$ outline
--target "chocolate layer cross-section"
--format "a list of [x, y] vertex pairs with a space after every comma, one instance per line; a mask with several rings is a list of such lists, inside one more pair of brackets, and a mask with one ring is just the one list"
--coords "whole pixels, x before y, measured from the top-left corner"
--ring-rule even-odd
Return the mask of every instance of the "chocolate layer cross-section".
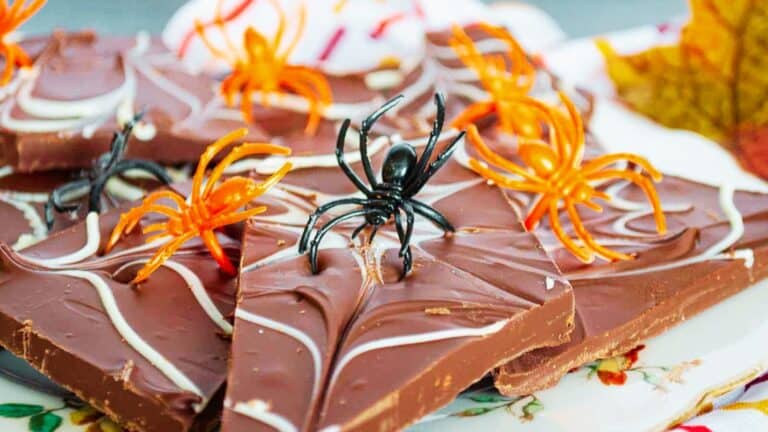
[[209, 142], [206, 138], [196, 136], [188, 126], [200, 115], [207, 102], [213, 98], [213, 79], [192, 75], [184, 71], [180, 62], [156, 40], [143, 33], [131, 38], [99, 36], [91, 32], [71, 33], [56, 32], [46, 38], [36, 38], [21, 43], [35, 59], [32, 69], [18, 72], [14, 79], [3, 91], [5, 95], [0, 112], [0, 161], [22, 172], [90, 166], [93, 159], [108, 151], [113, 132], [132, 118], [137, 111], [146, 108], [145, 121], [137, 126], [133, 143], [127, 156], [171, 163], [195, 160]]
[[647, 338], [658, 334], [768, 276], [768, 195], [735, 191], [726, 186], [716, 188], [673, 177], [666, 177], [657, 187], [669, 226], [668, 234], [661, 236], [657, 235], [650, 208], [645, 205], [642, 191], [621, 181], [606, 188], [614, 198], [600, 215], [588, 210], [582, 213], [586, 227], [606, 245], [635, 256], [634, 260], [619, 262], [599, 261], [588, 265], [578, 262], [568, 252], [558, 248], [547, 227], [540, 227], [535, 232], [573, 285], [576, 301], [576, 327], [569, 343], [556, 347], [537, 350], [511, 362], [497, 371], [495, 384], [505, 394], [524, 394], [554, 385], [568, 371], [590, 361], [626, 352]]
[[[130, 283], [135, 274], [152, 255], [158, 243], [144, 243], [144, 236], [136, 233], [127, 237], [106, 256], [100, 252], [120, 213], [120, 209], [101, 215], [90, 213], [84, 222], [57, 233], [22, 252], [15, 252], [5, 245], [0, 246], [0, 345], [21, 357], [56, 382], [115, 419], [128, 430], [164, 432], [206, 430], [218, 415], [218, 393], [224, 382], [231, 324], [224, 318], [233, 312], [235, 279], [222, 274], [202, 243], [192, 240], [143, 284], [136, 286]], [[221, 239], [228, 254], [237, 259], [241, 243], [222, 234]]]
[[[523, 230], [511, 207], [508, 194], [488, 185], [462, 165], [465, 153], [461, 142], [457, 158], [449, 162], [415, 198], [443, 213], [456, 226], [456, 234], [447, 237], [427, 220], [417, 219], [411, 247], [415, 258], [412, 273], [399, 281], [403, 263], [397, 254], [400, 244], [391, 224], [382, 227], [371, 245], [350, 240], [351, 231], [363, 221], [354, 219], [335, 228], [321, 244], [318, 275], [312, 275], [308, 258], [297, 254], [297, 242], [310, 213], [320, 204], [349, 195], [355, 188], [334, 164], [334, 155], [326, 154], [293, 157], [300, 169], [290, 173], [270, 194], [270, 213], [251, 222], [246, 230], [228, 388], [223, 419], [223, 432], [267, 430], [398, 430], [452, 400], [459, 392], [505, 360], [537, 347], [558, 345], [566, 340], [572, 325], [572, 292], [534, 237]], [[371, 144], [374, 166], [378, 166], [389, 145], [387, 138], [379, 138]], [[352, 168], [360, 170], [359, 161]]]

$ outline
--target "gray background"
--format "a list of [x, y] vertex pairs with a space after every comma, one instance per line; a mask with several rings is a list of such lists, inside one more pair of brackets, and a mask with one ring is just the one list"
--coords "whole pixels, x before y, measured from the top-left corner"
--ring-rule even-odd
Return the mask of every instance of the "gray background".
[[[47, 32], [54, 28], [64, 28], [75, 29], [88, 27], [103, 32], [122, 34], [130, 34], [142, 29], [155, 33], [159, 32], [170, 15], [185, 0], [49, 0], [43, 10], [23, 27], [25, 32], [32, 33]], [[540, 7], [552, 15], [570, 36], [584, 36], [643, 24], [660, 23], [672, 17], [684, 14], [687, 8], [685, 0], [530, 0], [527, 2]], [[451, 0], [445, 0], [448, 5]]]

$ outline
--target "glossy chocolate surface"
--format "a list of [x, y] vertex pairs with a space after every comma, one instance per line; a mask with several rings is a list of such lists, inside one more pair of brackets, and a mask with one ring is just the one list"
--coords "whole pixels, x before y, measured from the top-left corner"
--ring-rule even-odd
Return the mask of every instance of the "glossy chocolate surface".
[[[271, 208], [267, 216], [255, 218], [246, 230], [230, 374], [223, 421], [224, 432], [271, 430], [268, 424], [278, 418], [303, 431], [337, 426], [344, 430], [392, 430], [401, 428], [445, 404], [499, 363], [538, 346], [551, 346], [564, 342], [571, 328], [572, 299], [570, 289], [534, 238], [523, 230], [505, 192], [490, 186], [457, 161], [451, 161], [416, 198], [439, 209], [458, 228], [456, 234], [446, 237], [426, 220], [418, 218], [412, 244], [415, 270], [402, 281], [398, 281], [402, 263], [397, 254], [398, 242], [392, 225], [383, 226], [370, 249], [350, 242], [350, 231], [362, 221], [354, 220], [333, 230], [321, 247], [319, 275], [311, 275], [307, 256], [297, 256], [296, 243], [308, 215], [319, 204], [353, 192], [354, 188], [337, 167], [300, 169], [289, 173], [266, 202]], [[380, 161], [387, 146], [372, 154], [373, 161]]]
[[[233, 311], [235, 279], [221, 273], [203, 245], [195, 240], [189, 242], [165, 265], [138, 287], [129, 283], [140, 267], [154, 252], [157, 246], [144, 247], [144, 237], [136, 231], [127, 237], [107, 256], [100, 252], [121, 211], [117, 209], [100, 216], [89, 216], [88, 221], [56, 233], [44, 241], [17, 253], [4, 245], [0, 250], [2, 268], [0, 274], [0, 345], [21, 357], [50, 378], [114, 418], [130, 430], [168, 432], [206, 429], [216, 416], [217, 394], [224, 383], [229, 346], [227, 334], [231, 328], [225, 318]], [[240, 248], [240, 241], [222, 235], [221, 239], [228, 254], [237, 260]], [[71, 263], [50, 261], [84, 249], [82, 259], [72, 258]], [[96, 244], [99, 250], [89, 250], [84, 246]], [[151, 218], [141, 224], [151, 223]]]

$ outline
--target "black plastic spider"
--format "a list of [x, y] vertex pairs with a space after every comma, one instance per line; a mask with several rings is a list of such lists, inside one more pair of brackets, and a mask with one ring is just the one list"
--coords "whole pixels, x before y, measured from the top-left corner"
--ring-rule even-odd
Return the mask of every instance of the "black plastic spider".
[[[465, 136], [463, 131], [430, 163], [431, 158], [442, 131], [445, 114], [444, 97], [438, 93], [435, 97], [437, 115], [423, 153], [419, 158], [415, 148], [407, 142], [395, 143], [387, 152], [381, 171], [381, 183], [375, 177], [367, 151], [368, 135], [375, 122], [403, 99], [401, 95], [390, 100], [363, 121], [359, 133], [359, 149], [364, 170], [370, 186], [366, 185], [353, 171], [344, 159], [344, 147], [350, 120], [345, 120], [340, 129], [335, 153], [339, 166], [356, 187], [364, 194], [366, 198], [345, 198], [327, 203], [319, 207], [310, 215], [299, 244], [299, 253], [304, 253], [308, 246], [312, 273], [318, 273], [317, 257], [319, 245], [325, 235], [337, 224], [354, 217], [365, 216], [365, 221], [353, 231], [352, 239], [368, 226], [373, 226], [368, 242], [372, 241], [378, 229], [393, 217], [401, 247], [398, 255], [403, 259], [402, 279], [412, 269], [412, 257], [409, 243], [412, 237], [415, 214], [425, 217], [446, 232], [453, 232], [454, 228], [441, 213], [428, 205], [412, 198], [425, 186], [430, 178], [449, 160], [458, 142]], [[333, 208], [344, 205], [357, 205], [361, 207], [333, 218], [319, 229], [310, 244], [309, 237], [319, 217]]]
[[163, 167], [153, 162], [145, 160], [122, 160], [134, 126], [143, 117], [144, 113], [140, 112], [135, 115], [133, 119], [125, 124], [122, 130], [114, 134], [109, 152], [101, 155], [94, 163], [90, 171], [86, 172], [81, 178], [62, 185], [53, 190], [44, 208], [46, 221], [49, 231], [52, 227], [54, 222], [54, 210], [60, 213], [77, 211], [80, 207], [80, 202], [71, 202], [80, 199], [85, 193], [89, 194], [89, 211], [101, 212], [101, 196], [108, 180], [129, 170], [143, 170], [164, 184], [169, 184], [172, 180]]

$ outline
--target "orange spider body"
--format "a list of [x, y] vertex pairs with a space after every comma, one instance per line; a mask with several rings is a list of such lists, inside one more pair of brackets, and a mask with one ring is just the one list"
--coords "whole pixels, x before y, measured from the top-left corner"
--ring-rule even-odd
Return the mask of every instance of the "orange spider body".
[[472, 39], [458, 26], [453, 26], [453, 37], [449, 42], [461, 61], [478, 75], [481, 84], [489, 96], [488, 100], [476, 102], [469, 106], [453, 120], [452, 127], [462, 129], [491, 114], [497, 114], [499, 128], [506, 133], [528, 137], [539, 137], [541, 132], [531, 112], [525, 105], [520, 103], [521, 98], [525, 98], [534, 85], [536, 70], [517, 41], [505, 29], [481, 23], [480, 27], [489, 35], [504, 42], [508, 46], [507, 59], [501, 54], [485, 55], [479, 51]]
[[25, 8], [25, 4], [26, 0], [15, 0], [10, 8], [5, 0], [0, 3], [0, 54], [5, 58], [5, 64], [3, 72], [0, 78], [0, 85], [5, 86], [10, 82], [16, 67], [29, 67], [32, 63], [29, 57], [19, 45], [9, 40], [9, 35], [39, 10], [46, 2], [46, 0], [34, 0]]
[[[470, 168], [501, 187], [538, 194], [537, 198], [524, 221], [525, 228], [532, 231], [544, 217], [548, 215], [552, 231], [567, 249], [584, 262], [592, 262], [595, 254], [609, 260], [625, 260], [633, 258], [626, 254], [611, 250], [599, 244], [588, 231], [582, 222], [576, 207], [580, 204], [599, 212], [603, 208], [594, 199], [611, 200], [609, 195], [595, 188], [594, 184], [613, 179], [622, 179], [634, 183], [642, 189], [651, 203], [658, 232], [662, 235], [666, 230], [665, 217], [651, 179], [659, 182], [662, 176], [647, 160], [637, 155], [625, 153], [606, 154], [583, 163], [583, 155], [585, 139], [583, 125], [579, 112], [566, 95], [560, 92], [560, 98], [566, 108], [566, 112], [529, 97], [524, 103], [541, 117], [543, 123], [548, 126], [549, 143], [538, 140], [519, 138], [518, 155], [527, 167], [521, 166], [493, 152], [483, 141], [476, 127], [472, 124], [468, 131], [469, 142], [475, 147], [483, 161], [470, 159]], [[559, 220], [561, 201], [581, 245], [566, 233]], [[630, 162], [644, 170], [650, 177], [629, 169], [609, 168], [614, 164], [621, 161]], [[489, 167], [489, 164], [515, 175], [510, 176]]]
[[[288, 162], [262, 183], [243, 177], [232, 177], [218, 183], [225, 169], [235, 161], [256, 154], [290, 154], [290, 149], [272, 144], [258, 143], [244, 143], [235, 148], [213, 168], [204, 186], [203, 181], [208, 164], [220, 151], [246, 136], [247, 129], [239, 129], [223, 137], [208, 147], [201, 157], [193, 179], [192, 191], [188, 201], [176, 192], [168, 190], [157, 191], [148, 195], [140, 205], [123, 214], [111, 235], [105, 249], [108, 253], [124, 234], [130, 233], [147, 213], [156, 213], [168, 217], [167, 221], [149, 225], [143, 229], [144, 233], [157, 233], [146, 240], [150, 242], [167, 237], [172, 237], [155, 254], [139, 272], [134, 280], [135, 284], [145, 280], [186, 242], [195, 237], [200, 237], [224, 272], [235, 275], [236, 269], [224, 252], [214, 231], [224, 226], [239, 222], [266, 211], [265, 205], [244, 210], [239, 210], [276, 184], [292, 167]], [[176, 208], [160, 203], [162, 199], [172, 202]]]
[[233, 106], [236, 95], [240, 95], [240, 109], [246, 122], [252, 122], [252, 94], [257, 91], [261, 93], [261, 104], [269, 108], [271, 95], [281, 95], [286, 91], [294, 93], [306, 99], [309, 104], [309, 116], [305, 131], [309, 135], [314, 134], [318, 128], [323, 112], [332, 102], [332, 91], [326, 79], [320, 72], [308, 67], [288, 64], [288, 60], [303, 34], [306, 17], [304, 6], [300, 9], [297, 30], [292, 40], [281, 50], [286, 29], [286, 19], [284, 11], [276, 0], [270, 0], [279, 16], [278, 27], [272, 41], [252, 27], [248, 27], [243, 36], [243, 46], [239, 49], [228, 36], [219, 10], [215, 21], [226, 42], [226, 49], [217, 48], [207, 37], [204, 24], [196, 22], [196, 32], [209, 50], [214, 56], [227, 61], [232, 69], [231, 74], [225, 78], [221, 85], [220, 90], [228, 105]]

